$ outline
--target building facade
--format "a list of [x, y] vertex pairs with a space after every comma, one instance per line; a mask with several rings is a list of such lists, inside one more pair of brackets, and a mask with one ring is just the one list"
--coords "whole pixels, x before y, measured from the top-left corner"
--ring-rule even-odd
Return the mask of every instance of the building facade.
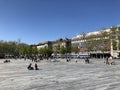
[[[48, 47], [52, 49], [54, 53], [59, 53], [60, 48], [63, 47], [67, 48], [68, 51], [71, 50], [70, 46], [73, 47], [77, 47], [79, 50], [78, 54], [88, 54], [92, 56], [92, 57], [99, 58], [113, 56], [115, 58], [116, 58], [120, 57], [120, 28], [119, 26], [117, 27], [113, 27], [106, 29], [101, 30], [93, 32], [90, 32], [85, 34], [85, 33], [78, 35], [75, 37], [71, 39], [62, 39], [62, 38], [55, 41], [51, 41], [40, 43], [37, 45], [37, 49]], [[74, 52], [70, 52], [68, 53], [72, 53]]]
[[[89, 51], [89, 53], [91, 56], [100, 58], [100, 57], [104, 57], [104, 56], [107, 57], [108, 56], [109, 57], [109, 56], [113, 56], [114, 58], [117, 58], [120, 57], [120, 27], [111, 27], [112, 28], [104, 29], [104, 30], [100, 30], [101, 31], [91, 32], [84, 35], [84, 34], [78, 35], [77, 36], [71, 39], [71, 45], [72, 45], [72, 47], [78, 47], [79, 48], [79, 54], [81, 54], [81, 53], [88, 53], [88, 46], [90, 46], [90, 44], [91, 44], [91, 46], [92, 48], [91, 48], [91, 51]], [[89, 40], [91, 43], [89, 43], [89, 44], [87, 43]], [[91, 44], [91, 43], [95, 43], [96, 42], [97, 44]], [[88, 44], [87, 46], [86, 44]], [[104, 51], [103, 51], [104, 48]], [[103, 55], [103, 54], [105, 54]]]
[[38, 50], [42, 48], [51, 48], [54, 53], [59, 53], [61, 47], [68, 48], [68, 46], [72, 45], [71, 44], [71, 40], [66, 38], [67, 39], [61, 39], [63, 38], [56, 40], [57, 41], [52, 41], [44, 42], [40, 43], [37, 45], [36, 46]]
[[36, 46], [38, 50], [42, 48], [52, 48], [52, 42], [50, 41], [46, 41], [48, 42], [42, 42], [37, 45]]

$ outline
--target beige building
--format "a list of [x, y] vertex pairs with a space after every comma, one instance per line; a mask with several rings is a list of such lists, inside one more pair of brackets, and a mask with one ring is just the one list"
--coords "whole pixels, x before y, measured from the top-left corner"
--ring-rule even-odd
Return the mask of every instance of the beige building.
[[53, 51], [54, 52], [59, 53], [59, 51], [62, 46], [66, 48], [68, 45], [69, 44], [72, 42], [68, 39], [61, 39], [63, 38], [59, 39], [55, 41], [50, 41], [39, 43], [40, 44], [36, 45], [37, 49], [48, 47], [52, 49]]
[[65, 47], [66, 48], [70, 43], [71, 45], [71, 40], [69, 39], [62, 39], [62, 38], [58, 40], [52, 42], [52, 48], [54, 52], [59, 53], [59, 51], [61, 47]]

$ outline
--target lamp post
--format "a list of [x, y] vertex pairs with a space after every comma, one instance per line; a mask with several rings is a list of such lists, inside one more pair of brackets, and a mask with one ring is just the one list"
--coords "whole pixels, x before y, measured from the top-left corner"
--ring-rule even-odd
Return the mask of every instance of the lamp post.
[[19, 45], [21, 41], [21, 39], [18, 39], [17, 47], [18, 51], [18, 56], [20, 59], [20, 49]]
[[86, 45], [85, 44], [86, 34], [83, 32], [82, 36], [83, 34], [83, 51], [85, 54], [85, 49]]

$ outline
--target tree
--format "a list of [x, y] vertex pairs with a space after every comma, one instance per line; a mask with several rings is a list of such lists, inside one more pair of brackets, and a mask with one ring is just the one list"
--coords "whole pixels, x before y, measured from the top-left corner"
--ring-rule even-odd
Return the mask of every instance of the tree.
[[96, 51], [99, 44], [98, 45], [98, 41], [97, 36], [99, 35], [94, 35], [90, 34], [92, 35], [86, 36], [85, 43], [85, 45], [87, 52], [94, 51]]
[[101, 31], [100, 34], [101, 36], [99, 41], [100, 41], [99, 49], [104, 53], [106, 51], [110, 51], [110, 43], [111, 45], [110, 40], [109, 33], [105, 31]]
[[45, 47], [46, 48], [42, 48], [38, 50], [38, 53], [41, 55], [46, 57], [47, 55], [47, 57], [51, 56], [51, 55], [53, 52], [51, 48]]
[[76, 55], [79, 51], [79, 49], [76, 45], [75, 47], [72, 47], [71, 51], [75, 53]]
[[71, 40], [67, 38], [65, 39], [66, 47], [66, 53], [71, 53]]
[[0, 41], [0, 53], [3, 53], [7, 55], [13, 55], [17, 52], [15, 51], [16, 49], [16, 43], [14, 42], [10, 42]]
[[66, 49], [63, 45], [60, 49], [59, 53], [61, 54], [65, 54], [66, 53]]
[[46, 54], [49, 58], [53, 52], [51, 48], [46, 48]]
[[29, 50], [30, 46], [24, 43], [20, 43], [18, 46], [19, 50], [19, 53], [20, 55], [24, 55], [29, 54], [30, 50], [29, 52], [30, 48]]
[[40, 48], [38, 51], [38, 53], [42, 55], [43, 57], [45, 53], [45, 52], [44, 48]]

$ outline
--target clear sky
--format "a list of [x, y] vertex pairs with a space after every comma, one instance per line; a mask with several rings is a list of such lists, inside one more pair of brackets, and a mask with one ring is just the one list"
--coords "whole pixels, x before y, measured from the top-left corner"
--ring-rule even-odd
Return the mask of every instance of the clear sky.
[[0, 0], [0, 40], [11, 41], [16, 41], [19, 39], [23, 42], [27, 43], [28, 44], [37, 44], [41, 42], [48, 41], [53, 41], [60, 38], [66, 38], [64, 37], [70, 38], [74, 37], [79, 34], [86, 33], [99, 30], [103, 28], [107, 28], [111, 26], [120, 25], [120, 0]]

